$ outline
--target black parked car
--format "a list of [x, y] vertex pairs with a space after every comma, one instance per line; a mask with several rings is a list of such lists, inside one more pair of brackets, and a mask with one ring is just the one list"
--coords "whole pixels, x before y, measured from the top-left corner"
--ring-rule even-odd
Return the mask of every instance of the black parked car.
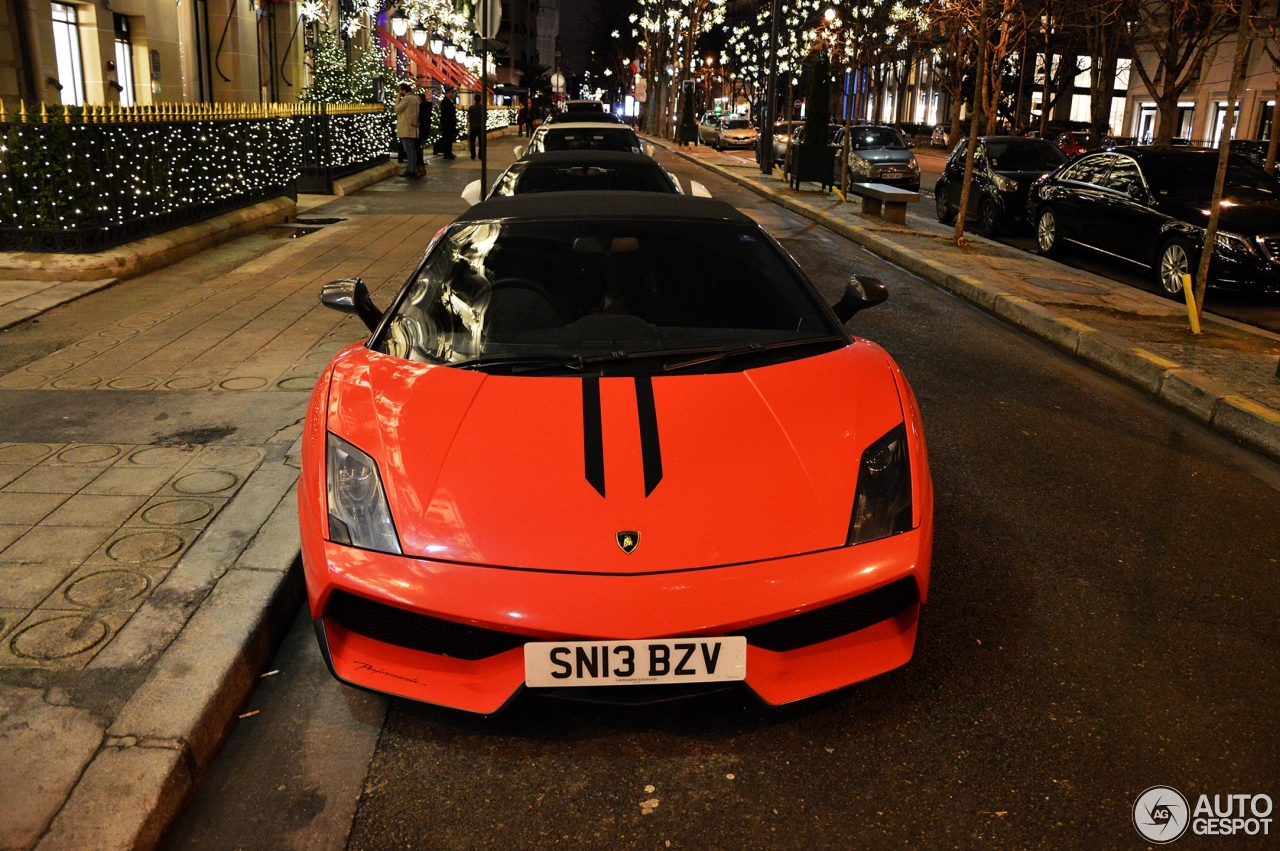
[[[1195, 272], [1209, 217], [1209, 208], [1219, 155], [1216, 150], [1176, 150], [1146, 147], [1123, 147], [1089, 154], [1032, 186], [1027, 210], [1035, 223], [1039, 252], [1051, 256], [1070, 243], [1087, 247], [1151, 270], [1165, 295], [1182, 297], [1182, 274]], [[1234, 153], [1230, 156], [1210, 279], [1216, 287], [1280, 292], [1280, 184], [1249, 158]]]
[[[1004, 226], [1022, 222], [1026, 211], [1027, 193], [1032, 182], [1065, 164], [1068, 158], [1056, 145], [1046, 140], [1023, 137], [992, 136], [979, 138], [977, 142], [968, 211], [977, 217], [979, 233], [988, 237], [995, 237]], [[949, 223], [954, 221], [958, 212], [964, 176], [967, 139], [961, 139], [953, 150], [935, 189], [937, 215], [940, 222]]]

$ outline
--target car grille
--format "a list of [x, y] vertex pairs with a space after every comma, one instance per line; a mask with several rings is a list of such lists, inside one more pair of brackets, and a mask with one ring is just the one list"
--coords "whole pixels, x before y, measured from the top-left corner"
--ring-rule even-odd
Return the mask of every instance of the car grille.
[[412, 612], [366, 599], [337, 589], [331, 595], [324, 614], [347, 630], [381, 642], [411, 649], [471, 661], [482, 659], [522, 646], [530, 637], [476, 627]]
[[1271, 261], [1276, 263], [1280, 263], [1280, 234], [1260, 235], [1257, 240], [1264, 252]]
[[741, 631], [751, 645], [775, 652], [786, 652], [836, 638], [875, 624], [899, 614], [917, 600], [917, 587], [914, 580], [908, 577], [867, 593], [825, 607], [756, 626]]

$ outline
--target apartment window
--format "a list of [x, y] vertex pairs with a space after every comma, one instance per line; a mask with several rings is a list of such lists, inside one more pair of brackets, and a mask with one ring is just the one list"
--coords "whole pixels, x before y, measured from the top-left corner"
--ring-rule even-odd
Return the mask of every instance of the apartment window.
[[75, 6], [54, 2], [52, 6], [53, 28], [56, 58], [60, 83], [62, 87], [61, 97], [63, 104], [84, 105], [84, 75], [77, 16]]
[[1114, 84], [1115, 89], [1121, 91], [1127, 91], [1129, 87], [1132, 64], [1132, 59], [1121, 58], [1117, 60]]
[[115, 33], [114, 46], [117, 81], [121, 88], [119, 94], [120, 103], [124, 106], [133, 106], [136, 98], [133, 67], [133, 51], [128, 23], [128, 19], [124, 15], [114, 14]]
[[[1215, 109], [1213, 139], [1213, 146], [1217, 148], [1221, 143], [1228, 107], [1228, 103], [1224, 101], [1216, 104]], [[1235, 133], [1239, 120], [1240, 115], [1239, 102], [1233, 112], [1233, 123], [1229, 138], [1235, 138]]]
[[1274, 121], [1276, 113], [1276, 101], [1272, 100], [1265, 103], [1261, 111], [1258, 132], [1255, 138], [1262, 140], [1269, 140], [1273, 131]]

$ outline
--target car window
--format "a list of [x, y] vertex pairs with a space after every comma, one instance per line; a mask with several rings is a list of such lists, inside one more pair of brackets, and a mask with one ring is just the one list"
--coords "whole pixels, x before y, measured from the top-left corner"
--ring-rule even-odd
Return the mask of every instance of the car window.
[[854, 150], [890, 149], [895, 150], [907, 149], [905, 141], [897, 131], [891, 128], [869, 127], [861, 127], [852, 129], [851, 138], [851, 143]]
[[1090, 155], [1083, 158], [1063, 171], [1059, 178], [1064, 180], [1101, 186], [1116, 156], [1110, 154]]
[[739, 129], [748, 129], [752, 126], [749, 120], [740, 118], [730, 118], [723, 122], [723, 128], [732, 130]]
[[1053, 144], [1045, 140], [991, 139], [985, 141], [984, 146], [992, 168], [1001, 171], [1025, 171], [1052, 170], [1067, 161], [1067, 157]]
[[460, 363], [477, 358], [533, 356], [545, 359], [607, 356], [611, 353], [655, 353], [701, 346], [737, 347], [830, 338], [839, 334], [810, 288], [758, 226], [729, 223], [670, 221], [555, 220], [534, 222], [470, 223], [457, 227], [442, 240], [396, 304], [385, 332], [371, 345], [376, 351], [417, 362]]
[[530, 143], [528, 153], [533, 153], [574, 150], [600, 150], [639, 153], [643, 152], [639, 141], [634, 132], [628, 128], [616, 127], [569, 128], [552, 126], [534, 137]]
[[1131, 157], [1117, 156], [1108, 174], [1104, 185], [1108, 188], [1124, 194], [1130, 193], [1131, 187], [1144, 188], [1143, 179], [1137, 163]]
[[[1212, 195], [1218, 160], [1217, 154], [1174, 155], [1144, 159], [1144, 171], [1151, 189], [1157, 197], [1188, 201], [1207, 206]], [[1230, 154], [1224, 192], [1226, 198], [1280, 201], [1280, 184], [1253, 161], [1239, 154]]]
[[675, 189], [660, 167], [632, 165], [607, 167], [595, 166], [561, 166], [528, 165], [519, 168], [515, 166], [500, 180], [493, 194], [500, 196], [549, 192], [607, 190], [675, 193]]

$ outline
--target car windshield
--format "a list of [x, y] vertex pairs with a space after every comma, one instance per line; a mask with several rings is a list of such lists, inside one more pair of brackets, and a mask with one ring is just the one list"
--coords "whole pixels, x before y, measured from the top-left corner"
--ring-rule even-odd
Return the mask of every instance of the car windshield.
[[1052, 143], [1042, 140], [1011, 140], [1007, 141], [1001, 140], [989, 140], [985, 142], [986, 156], [992, 168], [999, 171], [1048, 171], [1056, 168], [1067, 161], [1067, 157]]
[[[805, 282], [758, 227], [750, 224], [640, 220], [554, 220], [462, 224], [444, 238], [397, 302], [386, 329], [372, 345], [375, 350], [411, 361], [457, 365], [512, 373], [571, 374], [584, 368], [584, 358], [614, 364], [609, 368], [652, 373], [699, 352], [765, 353], [764, 363], [806, 356], [843, 345], [843, 339]], [[700, 365], [701, 372], [762, 364], [729, 356]]]
[[548, 192], [606, 190], [675, 193], [676, 189], [661, 168], [655, 165], [583, 166], [556, 166], [516, 163], [501, 177], [493, 192], [494, 196], [504, 196]]
[[[1191, 202], [1205, 207], [1210, 203], [1219, 158], [1216, 153], [1152, 158], [1143, 162], [1142, 168], [1156, 197]], [[1243, 200], [1263, 200], [1280, 201], [1280, 184], [1253, 161], [1240, 154], [1232, 154], [1229, 158], [1223, 196], [1227, 198]]]
[[750, 121], [746, 119], [734, 118], [724, 121], [724, 127], [731, 130], [740, 129], [750, 129], [751, 125]]
[[887, 149], [899, 150], [906, 149], [906, 144], [902, 137], [894, 130], [890, 128], [864, 127], [853, 129], [851, 139], [853, 149], [858, 150]]
[[629, 128], [601, 126], [600, 127], [582, 128], [553, 127], [543, 131], [532, 140], [529, 147], [529, 153], [577, 150], [599, 150], [641, 153], [642, 149], [638, 138]]

